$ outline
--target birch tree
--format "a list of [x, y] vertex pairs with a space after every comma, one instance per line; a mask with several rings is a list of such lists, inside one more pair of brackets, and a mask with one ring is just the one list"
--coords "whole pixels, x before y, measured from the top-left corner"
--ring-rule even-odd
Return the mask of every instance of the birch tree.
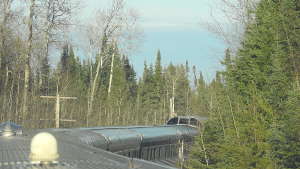
[[169, 86], [166, 86], [169, 94], [170, 94], [169, 99], [170, 99], [169, 104], [170, 102], [169, 109], [170, 107], [169, 113], [170, 111], [169, 118], [171, 118], [177, 116], [177, 113], [175, 111], [175, 103], [176, 89], [176, 85], [178, 78], [177, 69], [175, 65], [170, 64], [167, 69], [167, 78], [166, 76], [167, 84]]
[[218, 0], [213, 3], [211, 17], [212, 22], [208, 22], [206, 18], [200, 21], [202, 26], [206, 27], [208, 31], [209, 31], [215, 34], [228, 45], [234, 54], [240, 46], [241, 41], [243, 40], [244, 36], [245, 27], [251, 22], [252, 22], [255, 17], [253, 13], [256, 7], [258, 0]]
[[1, 70], [2, 62], [2, 58], [3, 58], [5, 54], [4, 52], [6, 36], [5, 35], [5, 30], [8, 28], [6, 28], [8, 20], [10, 13], [10, 8], [13, 0], [4, 0], [0, 2], [0, 5], [3, 12], [0, 14], [2, 15], [1, 20], [2, 18], [1, 23], [0, 30], [1, 42], [0, 47], [1, 51], [0, 64], [0, 68]]
[[[90, 36], [90, 40], [97, 52], [96, 63], [96, 68], [94, 77], [92, 77], [93, 81], [90, 88], [89, 104], [88, 108], [87, 119], [87, 125], [89, 125], [89, 117], [93, 109], [94, 100], [96, 89], [99, 84], [100, 76], [100, 72], [104, 62], [106, 59], [111, 58], [111, 63], [114, 63], [114, 57], [110, 57], [107, 55], [108, 51], [108, 47], [111, 42], [111, 44], [115, 43], [121, 45], [125, 38], [130, 46], [123, 45], [123, 49], [131, 49], [139, 34], [138, 31], [137, 24], [138, 16], [129, 11], [125, 8], [125, 0], [113, 0], [110, 8], [103, 10], [98, 10], [96, 17], [96, 22], [90, 24], [88, 31], [94, 35]], [[113, 71], [110, 72], [110, 79], [113, 79]], [[115, 65], [111, 64], [111, 71]], [[109, 90], [111, 89], [112, 82], [111, 80]], [[107, 92], [110, 93], [110, 91]]]
[[[57, 45], [64, 41], [63, 36], [68, 29], [73, 23], [74, 13], [78, 10], [80, 6], [79, 2], [75, 1], [67, 0], [62, 1], [60, 0], [38, 0], [38, 4], [39, 8], [37, 10], [40, 14], [39, 18], [41, 25], [39, 29], [40, 30], [43, 44], [42, 50], [42, 54], [38, 60], [39, 64], [45, 63], [48, 59], [49, 55], [49, 49], [51, 45]], [[39, 77], [39, 86], [42, 87], [45, 80], [42, 80], [44, 76], [48, 76], [43, 74], [45, 72], [41, 72], [38, 74], [42, 77]], [[38, 70], [41, 71], [43, 70]]]
[[[9, 34], [8, 31], [9, 28], [8, 23], [10, 19], [11, 13], [11, 5], [13, 2], [13, 0], [4, 0], [0, 2], [0, 8], [2, 12], [1, 12], [0, 16], [1, 20], [0, 29], [0, 41], [1, 39], [0, 46], [0, 74], [1, 78], [0, 83], [0, 87], [2, 87], [5, 89], [6, 89], [8, 76], [8, 69], [6, 61], [7, 60], [6, 51], [7, 51], [6, 47], [7, 47], [6, 43], [8, 39]], [[6, 77], [1, 77], [4, 76]]]
[[[8, 47], [8, 43], [10, 35], [9, 31], [10, 29], [9, 23], [11, 20], [11, 5], [13, 1], [11, 0], [4, 0], [0, 2], [0, 11], [1, 9], [0, 16], [0, 89], [0, 94], [4, 94], [3, 103], [1, 107], [3, 108], [3, 112], [5, 112], [8, 104], [6, 104], [7, 100], [7, 93], [8, 80], [10, 72], [9, 69], [7, 61], [9, 57], [7, 55], [9, 52]], [[6, 114], [2, 113], [1, 117], [5, 117]]]

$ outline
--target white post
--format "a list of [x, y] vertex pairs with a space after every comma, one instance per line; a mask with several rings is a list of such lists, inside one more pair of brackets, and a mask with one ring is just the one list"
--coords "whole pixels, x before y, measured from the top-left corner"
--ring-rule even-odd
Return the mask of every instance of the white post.
[[39, 96], [42, 98], [52, 99], [56, 99], [55, 112], [55, 127], [58, 128], [60, 127], [60, 121], [67, 121], [72, 122], [76, 120], [67, 120], [69, 119], [61, 120], [60, 117], [60, 100], [63, 99], [78, 99], [75, 97], [61, 97], [59, 94], [58, 89], [58, 85], [57, 87], [57, 92], [56, 96]]

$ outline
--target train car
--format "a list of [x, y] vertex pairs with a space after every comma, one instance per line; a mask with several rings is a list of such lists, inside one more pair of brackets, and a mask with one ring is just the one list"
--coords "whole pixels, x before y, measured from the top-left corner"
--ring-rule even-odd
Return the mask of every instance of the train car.
[[[23, 129], [19, 126], [9, 122], [0, 124], [0, 168], [3, 169], [77, 169], [128, 169], [136, 168], [145, 169], [172, 169], [173, 167], [163, 165], [147, 161], [130, 158], [106, 151], [101, 149], [107, 145], [105, 138], [102, 137], [87, 130], [86, 131], [70, 129], [43, 129], [33, 130]], [[96, 148], [100, 146], [102, 148]]]
[[106, 138], [107, 142], [107, 150], [116, 153], [130, 157], [138, 158], [138, 153], [140, 149], [142, 138], [141, 134], [132, 130], [128, 129], [107, 129], [105, 130], [94, 130], [92, 131]]
[[[121, 161], [127, 158], [132, 159], [142, 159], [155, 162], [163, 160], [174, 159], [178, 157], [179, 150], [183, 144], [188, 146], [192, 144], [195, 136], [199, 135], [199, 127], [202, 126], [205, 119], [194, 116], [181, 116], [170, 119], [165, 125], [157, 126], [140, 126], [106, 127], [76, 128], [78, 129], [45, 129], [22, 132], [21, 126], [11, 123], [0, 124], [0, 143], [1, 141], [1, 136], [6, 137], [13, 137], [12, 142], [4, 142], [18, 146], [20, 144], [25, 145], [19, 141], [24, 140], [28, 143], [28, 139], [36, 133], [45, 131], [54, 135], [60, 141], [64, 145], [60, 147], [64, 149], [59, 151], [63, 154], [63, 158], [72, 159], [81, 158], [86, 159], [90, 154], [91, 158], [96, 159], [93, 154], [105, 154], [104, 152], [113, 152], [111, 153], [124, 156]], [[75, 153], [76, 153], [75, 149], [78, 149], [77, 153], [87, 154], [86, 157], [79, 154], [65, 153], [68, 151], [68, 147], [73, 147]], [[111, 158], [121, 159], [118, 156], [108, 155]], [[162, 166], [158, 165], [157, 168], [165, 168]], [[96, 150], [102, 150], [99, 152]], [[137, 163], [141, 163], [138, 160]]]
[[163, 160], [176, 157], [178, 156], [178, 150], [180, 146], [180, 143], [184, 143], [186, 146], [190, 146], [193, 141], [195, 136], [199, 135], [199, 127], [201, 127], [204, 120], [207, 119], [194, 116], [181, 116], [170, 119], [165, 125], [157, 126], [145, 126], [111, 127], [103, 127], [83, 128], [77, 129], [82, 133], [86, 134], [74, 134], [77, 135], [84, 135], [80, 137], [84, 142], [91, 145], [102, 149], [133, 158], [138, 158], [152, 161], [159, 160]]

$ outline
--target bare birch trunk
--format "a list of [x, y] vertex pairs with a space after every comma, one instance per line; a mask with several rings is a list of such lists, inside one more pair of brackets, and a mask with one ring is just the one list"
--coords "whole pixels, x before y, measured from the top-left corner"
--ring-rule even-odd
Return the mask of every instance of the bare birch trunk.
[[[19, 97], [16, 97], [16, 111], [15, 109], [16, 113], [16, 119], [17, 117], [16, 122], [17, 123], [21, 124], [19, 123], [21, 123], [21, 119], [19, 109], [18, 110], [19, 106]], [[18, 73], [18, 77], [17, 88], [17, 94], [15, 95], [20, 96], [20, 81], [21, 77], [20, 73]]]
[[166, 101], [166, 97], [163, 97], [163, 108], [161, 116], [162, 120], [161, 118], [161, 123], [164, 123], [165, 121], [165, 115]]
[[173, 80], [172, 87], [172, 98], [170, 100], [170, 112], [171, 110], [170, 114], [170, 118], [176, 117], [177, 115], [175, 112], [175, 80]]
[[90, 98], [89, 105], [90, 103], [87, 115], [86, 119], [87, 118], [86, 126], [87, 125], [88, 127], [90, 123], [89, 119], [89, 115], [90, 117], [93, 107], [94, 97], [96, 89], [98, 79], [102, 65], [102, 57], [100, 53], [97, 65], [95, 77], [93, 78], [93, 82], [91, 88]]
[[[90, 73], [89, 71], [90, 75], [88, 76], [90, 76], [90, 80], [89, 85], [91, 87], [93, 83], [93, 72], [92, 63], [92, 59], [91, 48], [90, 51], [90, 57], [88, 65], [89, 63], [89, 69]], [[91, 112], [90, 108], [91, 104], [90, 102], [92, 101], [89, 99], [88, 100], [88, 112]], [[92, 89], [90, 87], [89, 92], [90, 95], [92, 90]]]
[[111, 62], [110, 77], [109, 81], [108, 94], [108, 98], [110, 96], [112, 85], [113, 75], [114, 61], [115, 54], [113, 52]]
[[169, 118], [172, 118], [173, 114], [172, 113], [172, 109], [173, 105], [172, 107], [172, 101], [173, 101], [171, 97], [170, 99], [169, 103], [170, 101], [169, 110], [170, 108]]
[[202, 148], [204, 152], [204, 157], [206, 162], [206, 166], [209, 166], [209, 160], [207, 155], [206, 148], [204, 142], [203, 134], [204, 130], [203, 130], [201, 131], [200, 132], [201, 140]]
[[26, 61], [27, 60], [25, 64], [24, 80], [23, 96], [23, 106], [22, 110], [23, 114], [23, 118], [27, 119], [26, 118], [28, 113], [27, 96], [28, 98], [29, 85], [30, 71], [30, 67], [29, 63], [30, 64], [28, 59], [29, 59], [27, 55]]

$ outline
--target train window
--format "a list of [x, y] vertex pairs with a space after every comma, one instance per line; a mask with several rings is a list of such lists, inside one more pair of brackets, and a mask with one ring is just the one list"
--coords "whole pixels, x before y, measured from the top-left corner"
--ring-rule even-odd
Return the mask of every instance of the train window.
[[190, 121], [190, 125], [197, 126], [198, 126], [198, 120], [194, 118], [191, 118]]
[[178, 124], [178, 118], [176, 117], [171, 119], [166, 123], [169, 125], [174, 125]]
[[189, 119], [185, 118], [181, 118], [179, 121], [179, 124], [189, 124]]

